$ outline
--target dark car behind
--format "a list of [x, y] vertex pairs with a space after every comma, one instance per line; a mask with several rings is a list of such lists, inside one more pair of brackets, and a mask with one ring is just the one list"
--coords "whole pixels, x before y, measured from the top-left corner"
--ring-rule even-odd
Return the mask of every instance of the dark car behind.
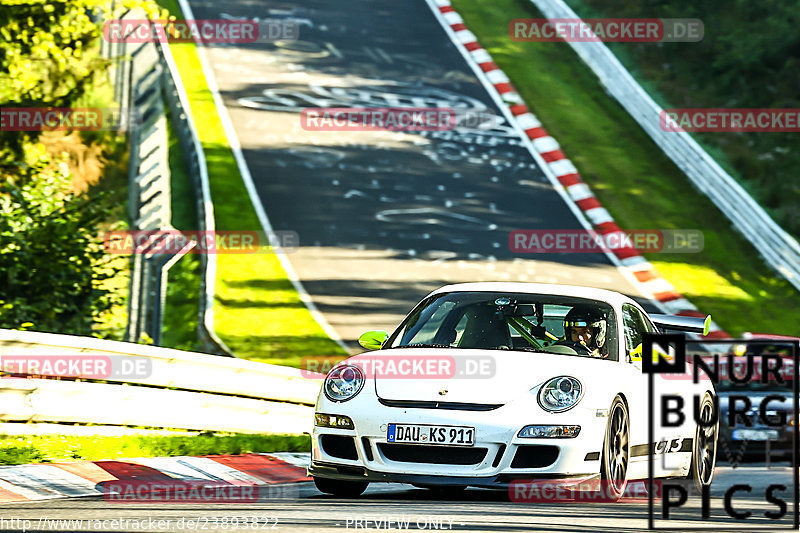
[[[745, 344], [734, 345], [732, 355], [735, 362], [736, 376], [743, 377], [747, 374], [748, 357], [752, 356], [753, 373], [750, 380], [739, 384], [727, 376], [716, 387], [720, 403], [720, 432], [718, 460], [736, 465], [740, 462], [754, 461], [770, 463], [777, 462], [791, 462], [794, 439], [795, 410], [792, 375], [794, 370], [791, 346], [780, 341], [769, 343], [767, 339], [753, 339]], [[781, 358], [782, 366], [779, 380], [770, 375], [767, 379], [761, 379], [761, 365], [765, 355]], [[738, 412], [731, 418], [731, 411], [734, 406]]]

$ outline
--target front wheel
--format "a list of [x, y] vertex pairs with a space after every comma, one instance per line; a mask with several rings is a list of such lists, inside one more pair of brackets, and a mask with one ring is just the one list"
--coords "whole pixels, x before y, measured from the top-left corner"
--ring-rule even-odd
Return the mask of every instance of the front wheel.
[[334, 479], [313, 477], [313, 481], [319, 491], [341, 497], [356, 497], [362, 494], [368, 486], [370, 482], [340, 480]]
[[[715, 404], [710, 395], [706, 392], [700, 406], [699, 415], [703, 424], [697, 423], [693, 445], [690, 471], [687, 477], [693, 479], [696, 489], [701, 493], [704, 486], [710, 486], [713, 479], [716, 457], [719, 422], [718, 414], [715, 414]], [[716, 423], [711, 423], [716, 417]]]
[[630, 454], [630, 427], [627, 406], [618, 396], [612, 404], [604, 440], [600, 474], [600, 489], [607, 499], [615, 502], [621, 498], [627, 485], [627, 471]]

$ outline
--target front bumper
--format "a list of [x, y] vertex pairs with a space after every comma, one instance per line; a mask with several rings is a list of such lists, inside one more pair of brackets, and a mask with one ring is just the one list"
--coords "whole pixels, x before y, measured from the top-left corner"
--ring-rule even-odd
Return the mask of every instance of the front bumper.
[[[528, 402], [510, 403], [490, 411], [430, 409], [388, 407], [376, 401], [360, 402], [355, 399], [340, 405], [320, 399], [316, 412], [351, 417], [354, 429], [315, 427], [312, 436], [312, 464], [308, 471], [311, 476], [336, 479], [438, 485], [462, 485], [503, 488], [515, 480], [580, 478], [589, 478], [599, 475], [601, 448], [608, 418], [595, 416], [595, 409], [578, 406], [569, 412], [559, 414], [536, 412]], [[463, 447], [389, 443], [386, 437], [388, 423], [471, 426], [476, 428], [476, 439], [470, 453]], [[576, 438], [518, 438], [521, 427], [531, 424], [564, 425], [579, 425], [582, 429]]]
[[390, 473], [374, 471], [364, 467], [345, 466], [318, 462], [312, 463], [308, 470], [308, 476], [353, 481], [405, 483], [414, 485], [447, 486], [467, 486], [497, 489], [507, 489], [515, 482], [521, 482], [533, 479], [556, 479], [560, 480], [574, 478], [582, 480], [597, 478], [600, 474], [577, 474], [573, 475], [553, 474], [522, 475], [514, 473], [497, 474], [490, 476], [458, 476]]

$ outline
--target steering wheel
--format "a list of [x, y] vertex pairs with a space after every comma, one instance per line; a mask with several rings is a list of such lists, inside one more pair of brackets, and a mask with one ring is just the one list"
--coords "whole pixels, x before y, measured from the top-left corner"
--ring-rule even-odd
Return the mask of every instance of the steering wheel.
[[569, 340], [565, 340], [557, 343], [556, 344], [567, 346], [575, 350], [578, 355], [591, 355], [591, 351], [584, 345], [579, 342]]

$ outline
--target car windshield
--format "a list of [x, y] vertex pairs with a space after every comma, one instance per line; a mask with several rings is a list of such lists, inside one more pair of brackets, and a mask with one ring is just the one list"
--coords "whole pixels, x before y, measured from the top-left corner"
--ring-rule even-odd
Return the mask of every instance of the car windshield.
[[594, 300], [562, 296], [515, 293], [477, 292], [454, 292], [434, 296], [421, 302], [392, 335], [384, 346], [393, 348], [414, 347], [440, 347], [445, 348], [518, 350], [617, 359], [617, 334], [613, 309], [606, 303]]

